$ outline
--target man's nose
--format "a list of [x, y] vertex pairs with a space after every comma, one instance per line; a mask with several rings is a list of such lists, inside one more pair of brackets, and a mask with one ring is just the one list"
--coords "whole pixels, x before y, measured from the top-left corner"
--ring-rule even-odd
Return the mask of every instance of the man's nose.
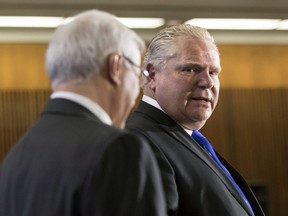
[[210, 70], [205, 70], [198, 74], [198, 79], [199, 79], [197, 84], [198, 84], [199, 87], [204, 88], [212, 88], [214, 86], [214, 82], [209, 71]]

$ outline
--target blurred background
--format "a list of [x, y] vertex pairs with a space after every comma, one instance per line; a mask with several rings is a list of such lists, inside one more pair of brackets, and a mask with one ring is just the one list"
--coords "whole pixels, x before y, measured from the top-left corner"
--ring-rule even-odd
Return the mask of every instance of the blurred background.
[[[95, 8], [108, 11], [120, 18], [158, 18], [151, 23], [155, 26], [143, 27], [144, 21], [134, 20], [134, 24], [139, 24], [133, 27], [131, 23], [127, 25], [134, 29], [148, 43], [155, 33], [165, 26], [189, 21], [200, 26], [199, 19], [207, 18], [230, 19], [241, 19], [229, 28], [229, 23], [221, 26], [212, 26], [213, 20], [208, 21], [209, 26], [205, 26], [214, 37], [218, 45], [223, 69], [220, 76], [221, 84], [220, 99], [215, 112], [202, 130], [205, 135], [210, 139], [216, 149], [246, 178], [258, 197], [268, 216], [286, 216], [288, 199], [288, 67], [288, 29], [285, 25], [288, 18], [288, 1], [280, 0], [193, 0], [164, 0], [80, 0], [0, 0], [0, 163], [24, 131], [36, 121], [48, 99], [51, 91], [45, 70], [45, 51], [49, 40], [57, 24], [81, 11]], [[36, 20], [29, 20], [34, 26], [24, 27], [26, 17], [56, 17], [58, 21], [43, 27], [38, 25]], [[10, 27], [3, 22], [12, 16], [20, 16], [20, 21], [16, 20]], [[252, 26], [254, 21], [262, 26]], [[252, 19], [245, 23], [245, 19]], [[40, 24], [44, 23], [43, 19]]]

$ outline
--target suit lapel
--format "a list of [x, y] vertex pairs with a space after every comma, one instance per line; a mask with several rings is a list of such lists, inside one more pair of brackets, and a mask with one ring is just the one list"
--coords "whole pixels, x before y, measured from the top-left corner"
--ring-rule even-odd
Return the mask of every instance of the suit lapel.
[[214, 172], [221, 180], [235, 198], [242, 206], [246, 211], [253, 215], [243, 199], [226, 175], [221, 169], [214, 161], [210, 155], [202, 148], [201, 148], [199, 144], [190, 137], [185, 130], [166, 114], [160, 110], [140, 100], [140, 103], [136, 111], [144, 113], [154, 120], [160, 124], [161, 128], [178, 141], [188, 149], [192, 152], [211, 168]]
[[[195, 141], [183, 130], [184, 131], [172, 132], [169, 133], [183, 145], [185, 146], [197, 156], [212, 169], [214, 173], [218, 176], [228, 189], [235, 198], [242, 206], [247, 212], [250, 212], [250, 210], [241, 196], [232, 183], [226, 175], [222, 170], [215, 162], [211, 156], [202, 148], [201, 148], [199, 144]], [[164, 126], [162, 128], [167, 131], [170, 130]]]
[[217, 155], [221, 162], [227, 169], [230, 173], [234, 179], [235, 181], [242, 190], [246, 197], [249, 201], [253, 209], [255, 215], [265, 215], [263, 210], [260, 205], [253, 192], [243, 177], [220, 155], [218, 153]]

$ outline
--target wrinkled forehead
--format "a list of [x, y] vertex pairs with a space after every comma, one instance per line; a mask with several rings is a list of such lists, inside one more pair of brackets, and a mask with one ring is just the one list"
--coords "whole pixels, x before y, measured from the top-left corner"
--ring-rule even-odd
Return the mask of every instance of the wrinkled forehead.
[[213, 41], [202, 39], [186, 36], [180, 36], [174, 39], [175, 46], [175, 50], [177, 53], [177, 49], [179, 51], [183, 50], [182, 51], [186, 50], [192, 52], [190, 53], [196, 52], [194, 53], [203, 52], [210, 52], [219, 55], [218, 49], [216, 45]]
[[175, 39], [175, 45], [174, 49], [175, 57], [181, 58], [181, 59], [185, 58], [186, 60], [190, 60], [199, 61], [205, 59], [213, 61], [216, 64], [220, 64], [220, 60], [219, 53], [218, 49], [214, 42], [208, 40], [204, 40], [190, 37], [186, 36], [182, 36]]

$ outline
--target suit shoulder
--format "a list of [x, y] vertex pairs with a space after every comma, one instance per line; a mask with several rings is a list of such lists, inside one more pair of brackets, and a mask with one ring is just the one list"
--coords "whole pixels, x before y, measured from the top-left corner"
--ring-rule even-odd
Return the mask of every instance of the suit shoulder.
[[115, 136], [112, 142], [112, 143], [116, 144], [120, 144], [125, 146], [128, 147], [133, 148], [137, 148], [141, 147], [142, 148], [146, 148], [145, 146], [147, 145], [146, 140], [142, 137], [127, 130], [119, 130], [117, 136]]
[[133, 112], [128, 118], [126, 122], [126, 129], [128, 129], [130, 131], [142, 131], [148, 128], [154, 127], [158, 127], [159, 124], [153, 119], [146, 115], [142, 113], [137, 113]]

